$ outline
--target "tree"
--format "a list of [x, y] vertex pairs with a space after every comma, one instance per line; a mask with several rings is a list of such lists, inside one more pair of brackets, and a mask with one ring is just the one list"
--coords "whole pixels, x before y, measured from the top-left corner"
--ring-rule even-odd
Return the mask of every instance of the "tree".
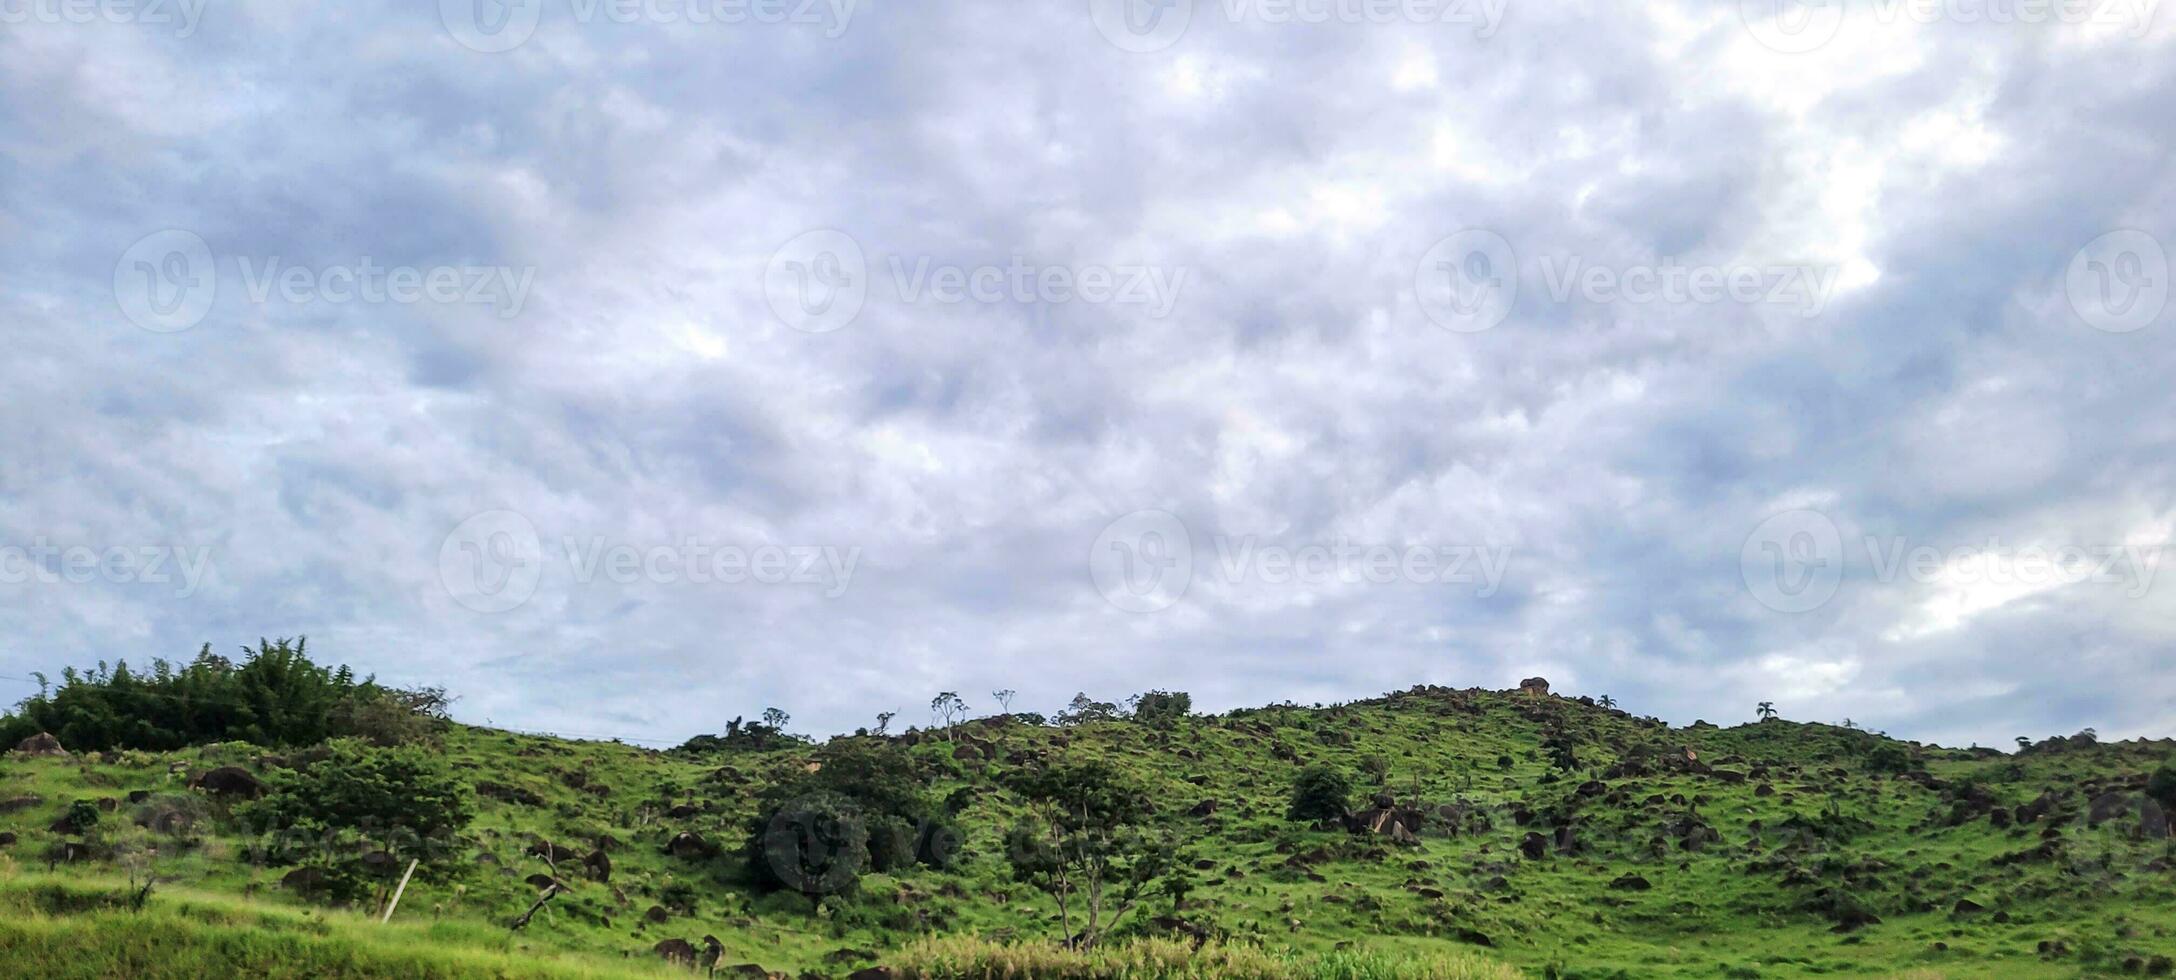
[[[1068, 947], [1091, 949], [1104, 933], [1114, 928], [1176, 865], [1174, 846], [1144, 830], [1152, 808], [1146, 790], [1101, 760], [1020, 771], [1008, 783], [1024, 801], [1031, 816], [1007, 833], [1007, 855], [1016, 879], [1050, 893], [1057, 902]], [[1078, 894], [1086, 922], [1079, 934], [1072, 930], [1072, 903]]]
[[1371, 784], [1379, 787], [1386, 784], [1390, 768], [1390, 763], [1387, 757], [1379, 754], [1371, 754], [1360, 758], [1360, 769]]
[[956, 723], [966, 717], [970, 707], [955, 692], [945, 691], [936, 696], [930, 703], [933, 718], [939, 719], [950, 737], [956, 739]]
[[2032, 747], [2032, 739], [2028, 736], [2018, 736], [2015, 740], [2018, 747], [2019, 754], [2023, 754]]
[[[455, 836], [472, 819], [474, 791], [455, 777], [442, 757], [414, 747], [382, 748], [347, 739], [327, 742], [322, 757], [302, 769], [273, 769], [267, 778], [267, 794], [238, 811], [244, 822], [275, 840], [268, 856], [276, 864], [300, 862], [319, 867], [336, 897], [355, 898], [408, 858], [442, 869], [457, 864]], [[391, 862], [371, 861], [373, 851], [387, 855]]]
[[1757, 710], [1760, 720], [1765, 721], [1772, 720], [1778, 716], [1778, 712], [1774, 709], [1774, 702], [1770, 701], [1762, 701], [1758, 703]]
[[1076, 694], [1066, 709], [1056, 716], [1055, 721], [1060, 726], [1075, 726], [1096, 722], [1114, 720], [1120, 716], [1117, 705], [1111, 702], [1097, 702], [1082, 692]]
[[790, 714], [776, 707], [767, 707], [761, 714], [761, 724], [776, 731], [783, 733], [790, 720]]
[[313, 663], [306, 654], [307, 638], [262, 641], [253, 649], [244, 647], [241, 663], [213, 654], [207, 643], [186, 666], [155, 658], [149, 673], [134, 670], [124, 661], [83, 670], [64, 668], [57, 689], [40, 678], [40, 690], [0, 721], [0, 743], [11, 745], [39, 732], [51, 732], [70, 748], [81, 751], [132, 749], [163, 751], [223, 741], [245, 741], [268, 747], [314, 744], [331, 737], [360, 736], [384, 744], [413, 740], [442, 728], [448, 700], [441, 688], [404, 691], [379, 685], [373, 678], [357, 679], [348, 667], [329, 668]]
[[957, 836], [929, 798], [927, 787], [904, 748], [890, 742], [872, 739], [834, 739], [816, 753], [814, 772], [797, 765], [758, 794], [756, 815], [750, 820], [743, 854], [753, 878], [765, 889], [791, 888], [813, 896], [851, 892], [863, 871], [873, 866], [883, 871], [916, 862], [942, 867]]
[[1291, 793], [1286, 819], [1297, 821], [1317, 821], [1342, 819], [1347, 813], [1352, 791], [1351, 781], [1340, 771], [1325, 765], [1318, 764], [1304, 769], [1295, 780]]
[[1003, 689], [992, 692], [993, 699], [999, 703], [1003, 712], [1009, 716], [1011, 712], [1010, 705], [1016, 696], [1016, 692], [1011, 689]]
[[1156, 728], [1169, 728], [1191, 713], [1191, 697], [1185, 692], [1171, 692], [1153, 690], [1137, 696], [1134, 700], [1134, 717], [1138, 721]]
[[1598, 699], [1598, 705], [1605, 709], [1614, 709], [1617, 704], [1614, 698], [1609, 695], [1605, 694]]
[[887, 734], [889, 725], [896, 716], [896, 711], [885, 711], [877, 714], [877, 724], [873, 733], [878, 736], [883, 736]]
[[2162, 764], [2150, 777], [2145, 790], [2146, 794], [2162, 804], [2165, 809], [2176, 810], [2176, 761], [2170, 761]]

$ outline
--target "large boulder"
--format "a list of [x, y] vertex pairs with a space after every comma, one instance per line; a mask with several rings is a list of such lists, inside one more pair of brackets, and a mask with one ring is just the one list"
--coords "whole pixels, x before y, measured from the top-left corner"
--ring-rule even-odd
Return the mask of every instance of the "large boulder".
[[693, 945], [684, 939], [668, 939], [655, 944], [653, 952], [671, 964], [693, 968], [696, 963], [696, 951]]
[[41, 732], [21, 741], [14, 750], [17, 754], [35, 757], [53, 757], [64, 756], [68, 754], [56, 737], [49, 733]]
[[198, 775], [189, 781], [188, 786], [216, 796], [255, 799], [260, 797], [268, 790], [264, 783], [246, 770], [235, 766], [224, 766]]
[[1547, 695], [1549, 691], [1549, 682], [1544, 678], [1536, 676], [1521, 680], [1519, 684], [1519, 691], [1524, 694], [1537, 695]]
[[2141, 837], [2147, 840], [2168, 840], [2171, 835], [2170, 821], [2163, 807], [2151, 797], [2145, 797], [2140, 801], [2140, 822], [2139, 829]]

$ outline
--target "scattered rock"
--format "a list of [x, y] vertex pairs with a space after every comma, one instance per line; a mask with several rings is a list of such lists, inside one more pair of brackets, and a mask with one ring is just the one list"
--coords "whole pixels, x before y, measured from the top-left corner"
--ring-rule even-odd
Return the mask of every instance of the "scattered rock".
[[215, 795], [255, 799], [263, 795], [267, 788], [263, 782], [246, 770], [235, 766], [225, 766], [208, 771], [193, 778], [188, 782], [187, 786]]
[[684, 939], [666, 939], [653, 946], [653, 952], [671, 964], [693, 968], [696, 964], [696, 951], [693, 945]]
[[1533, 695], [1547, 695], [1549, 691], [1549, 682], [1544, 678], [1536, 676], [1523, 679], [1519, 684], [1519, 693]]
[[1646, 891], [1652, 888], [1651, 883], [1642, 876], [1631, 873], [1627, 873], [1610, 882], [1608, 887], [1614, 890], [1627, 891]]
[[56, 737], [49, 733], [41, 732], [19, 742], [14, 751], [21, 755], [35, 757], [53, 757], [64, 756], [68, 754]]
[[1538, 833], [1528, 832], [1519, 846], [1522, 853], [1528, 860], [1538, 860], [1545, 856], [1548, 846], [1548, 840]]

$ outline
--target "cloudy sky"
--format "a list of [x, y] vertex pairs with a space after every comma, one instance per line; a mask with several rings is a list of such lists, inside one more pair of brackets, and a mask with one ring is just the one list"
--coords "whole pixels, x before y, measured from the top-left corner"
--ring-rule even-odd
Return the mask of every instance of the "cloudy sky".
[[2176, 328], [2164, 241], [2176, 246], [2176, 15], [2144, 0], [2052, 8], [2008, 4], [1589, 3], [1186, 0], [1026, 4], [555, 0], [323, 3], [282, 0], [0, 0], [0, 700], [31, 692], [30, 671], [308, 633], [314, 650], [399, 683], [450, 686], [464, 721], [670, 743], [776, 704], [812, 733], [925, 717], [933, 693], [1051, 712], [1073, 695], [1186, 689], [1203, 708], [1358, 698], [1419, 683], [1506, 688], [1528, 674], [1676, 722], [1741, 720], [1768, 699], [1785, 714], [1964, 745], [2096, 728], [2106, 737], [2176, 734], [2176, 583], [2155, 578], [2176, 527]]

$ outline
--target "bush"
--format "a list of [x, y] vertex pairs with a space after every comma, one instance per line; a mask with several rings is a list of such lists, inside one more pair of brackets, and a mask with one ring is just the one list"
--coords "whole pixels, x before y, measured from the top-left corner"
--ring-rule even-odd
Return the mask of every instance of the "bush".
[[2146, 789], [2147, 794], [2162, 804], [2165, 808], [2176, 809], [2176, 760], [2165, 763], [2156, 770], [2149, 779]]
[[1301, 821], [1339, 820], [1346, 815], [1352, 792], [1351, 782], [1343, 773], [1328, 766], [1316, 765], [1305, 769], [1296, 780], [1292, 789], [1286, 819]]
[[893, 870], [919, 862], [940, 866], [956, 850], [957, 832], [951, 832], [950, 846], [931, 846], [932, 828], [943, 825], [908, 752], [889, 741], [870, 739], [835, 739], [816, 754], [816, 771], [794, 768], [758, 795], [758, 810], [749, 824], [743, 852], [751, 877], [764, 889], [790, 888], [809, 894], [849, 893], [864, 870]]
[[0, 719], [0, 744], [11, 745], [40, 731], [53, 733], [69, 749], [83, 752], [128, 749], [163, 751], [216, 742], [243, 741], [259, 746], [309, 745], [337, 736], [362, 736], [385, 744], [417, 737], [443, 722], [447, 700], [442, 690], [401, 691], [377, 685], [370, 677], [357, 682], [349, 667], [324, 668], [308, 660], [305, 639], [282, 640], [245, 649], [241, 664], [212, 653], [208, 643], [186, 667], [155, 659], [148, 675], [132, 671], [125, 661], [86, 670], [63, 669], [59, 688], [48, 688], [40, 674], [40, 693], [23, 701], [15, 713]]
[[1152, 727], [1168, 728], [1191, 713], [1191, 699], [1188, 693], [1153, 690], [1139, 696], [1136, 700], [1134, 715], [1135, 719]]
[[[273, 864], [304, 863], [324, 870], [327, 888], [338, 898], [355, 898], [411, 858], [442, 869], [454, 865], [454, 837], [471, 820], [473, 791], [454, 777], [440, 757], [412, 747], [385, 748], [343, 738], [326, 744], [319, 758], [302, 770], [276, 769], [269, 774], [267, 795], [242, 807], [238, 814], [252, 829], [271, 836], [272, 846], [264, 853]], [[373, 850], [391, 857], [391, 862], [369, 860]]]

